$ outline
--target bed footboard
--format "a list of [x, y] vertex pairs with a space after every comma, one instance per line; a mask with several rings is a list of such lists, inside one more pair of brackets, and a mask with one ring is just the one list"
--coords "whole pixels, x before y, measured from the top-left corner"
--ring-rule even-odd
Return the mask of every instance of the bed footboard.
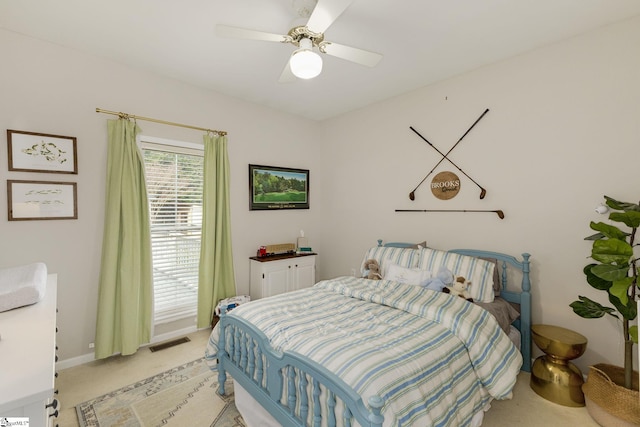
[[335, 427], [341, 418], [341, 425], [349, 427], [354, 419], [362, 426], [381, 427], [384, 419], [380, 412], [385, 402], [379, 397], [374, 395], [368, 399], [368, 407], [364, 403], [361, 397], [347, 384], [328, 370], [306, 357], [294, 352], [276, 352], [270, 347], [267, 337], [255, 327], [241, 318], [234, 316], [227, 316], [224, 311], [220, 314], [218, 348], [218, 364], [219, 394], [225, 394], [224, 386], [227, 372], [269, 412], [283, 426], [317, 426], [324, 425]]

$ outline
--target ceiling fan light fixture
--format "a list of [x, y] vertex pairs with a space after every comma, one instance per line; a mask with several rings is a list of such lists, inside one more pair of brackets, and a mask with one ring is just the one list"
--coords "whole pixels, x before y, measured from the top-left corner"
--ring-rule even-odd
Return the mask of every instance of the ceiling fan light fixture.
[[321, 56], [312, 50], [312, 42], [308, 39], [302, 39], [300, 42], [300, 49], [294, 51], [289, 61], [289, 65], [293, 74], [300, 79], [311, 79], [318, 76], [321, 72], [323, 63]]

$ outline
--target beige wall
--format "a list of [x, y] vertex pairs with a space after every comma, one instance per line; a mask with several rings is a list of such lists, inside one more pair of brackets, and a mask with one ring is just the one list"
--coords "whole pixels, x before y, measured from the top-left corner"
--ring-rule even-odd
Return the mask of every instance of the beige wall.
[[[248, 163], [254, 163], [311, 169], [311, 193], [320, 192], [320, 152], [317, 148], [318, 123], [247, 103], [29, 38], [0, 30], [0, 50], [4, 58], [0, 73], [0, 127], [2, 131], [0, 159], [0, 268], [41, 261], [46, 263], [50, 272], [58, 272], [59, 329], [58, 340], [60, 359], [64, 361], [91, 353], [88, 346], [94, 340], [105, 192], [106, 156], [106, 121], [115, 117], [94, 112], [97, 107], [189, 124], [226, 130], [229, 134], [229, 154], [231, 166], [232, 233], [238, 293], [248, 293], [249, 259], [260, 244], [294, 241], [301, 228], [310, 236], [320, 236], [318, 209], [292, 212], [249, 212], [248, 207]], [[8, 172], [5, 129], [13, 129], [78, 137], [79, 175]], [[77, 182], [79, 219], [52, 221], [7, 221], [6, 183], [8, 179], [58, 180]], [[202, 132], [145, 122], [139, 122], [144, 134], [197, 142], [202, 140]]]
[[[589, 339], [588, 351], [579, 361], [581, 368], [603, 360], [623, 364], [619, 327], [612, 319], [584, 320], [573, 313], [569, 305], [580, 294], [608, 302], [586, 284], [582, 270], [589, 261], [590, 243], [582, 240], [590, 234], [589, 221], [607, 220], [593, 211], [606, 195], [626, 201], [639, 201], [638, 164], [640, 157], [640, 63], [640, 19], [635, 19], [541, 49], [386, 101], [322, 123], [327, 152], [337, 153], [332, 160], [333, 173], [325, 184], [324, 203], [332, 203], [335, 209], [327, 213], [327, 239], [343, 243], [323, 253], [324, 275], [349, 274], [350, 269], [360, 263], [363, 250], [375, 243], [375, 239], [423, 241], [434, 247], [446, 249], [462, 247], [532, 255], [533, 303], [533, 323], [557, 324], [579, 331]], [[488, 191], [484, 200], [479, 200], [479, 188], [458, 172], [463, 187], [456, 198], [443, 202], [430, 195], [429, 180], [416, 191], [416, 201], [410, 202], [408, 195], [441, 157], [408, 128], [412, 126], [445, 153], [487, 107], [491, 110], [450, 154], [452, 160]], [[502, 221], [493, 213], [395, 213], [394, 209], [503, 209], [506, 217]], [[440, 170], [458, 171], [444, 161]]]
[[[567, 305], [580, 294], [601, 298], [597, 292], [588, 290], [581, 272], [589, 253], [589, 244], [581, 239], [590, 234], [588, 222], [603, 219], [593, 211], [604, 194], [624, 200], [638, 200], [637, 185], [632, 181], [640, 152], [640, 90], [639, 69], [640, 19], [631, 20], [545, 48], [319, 123], [280, 113], [0, 30], [0, 49], [6, 58], [0, 71], [0, 127], [77, 136], [79, 144], [79, 176], [59, 176], [6, 172], [6, 150], [0, 150], [0, 179], [61, 179], [78, 181], [80, 218], [76, 221], [9, 222], [0, 216], [0, 267], [41, 260], [59, 275], [60, 354], [63, 360], [88, 354], [88, 343], [93, 341], [103, 214], [107, 116], [95, 113], [96, 107], [229, 130], [232, 183], [233, 240], [238, 293], [248, 292], [248, 260], [258, 245], [292, 240], [302, 228], [319, 254], [319, 278], [348, 274], [360, 264], [363, 251], [377, 240], [427, 240], [431, 246], [444, 248], [463, 247], [532, 254], [533, 322], [560, 324], [587, 335], [590, 347], [579, 363], [582, 368], [599, 361], [621, 363], [622, 355], [617, 325], [611, 320], [580, 320]], [[247, 163], [273, 164], [311, 169], [312, 210], [299, 212], [249, 212], [247, 206]], [[478, 199], [479, 189], [461, 174], [462, 190], [455, 199], [440, 202], [430, 194], [427, 183], [421, 186], [413, 203], [407, 196], [440, 157], [408, 129], [412, 125], [443, 151], [448, 150], [486, 107], [491, 110], [451, 154], [451, 159], [488, 191], [485, 200]], [[146, 135], [199, 141], [199, 133], [141, 122]], [[490, 213], [413, 214], [393, 212], [402, 209], [503, 209], [505, 220]], [[0, 211], [6, 211], [6, 197], [0, 194]], [[441, 170], [457, 171], [443, 162]]]

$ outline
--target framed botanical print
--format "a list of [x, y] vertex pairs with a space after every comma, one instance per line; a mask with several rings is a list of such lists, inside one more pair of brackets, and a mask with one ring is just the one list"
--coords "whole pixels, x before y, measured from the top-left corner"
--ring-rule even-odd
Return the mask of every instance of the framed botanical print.
[[14, 180], [7, 180], [8, 216], [8, 221], [31, 220], [78, 219], [77, 204], [77, 184], [73, 182], [61, 182]]
[[7, 130], [8, 155], [9, 171], [41, 172], [56, 173], [77, 174], [77, 139], [73, 137], [12, 130]]

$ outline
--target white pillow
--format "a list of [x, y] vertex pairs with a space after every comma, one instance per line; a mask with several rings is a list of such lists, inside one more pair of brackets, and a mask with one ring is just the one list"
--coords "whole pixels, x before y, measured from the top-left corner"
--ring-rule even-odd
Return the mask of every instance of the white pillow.
[[39, 262], [31, 264], [3, 269], [0, 269], [0, 312], [7, 311], [15, 308], [33, 304], [39, 302], [44, 296], [46, 291], [47, 273], [47, 269], [46, 264]]
[[386, 257], [379, 261], [380, 267], [380, 273], [383, 277], [384, 278], [387, 274], [392, 265], [395, 265], [396, 267], [407, 268], [407, 269], [416, 267], [416, 265], [405, 265], [400, 262], [398, 262], [392, 258], [388, 257]]
[[494, 298], [493, 280], [495, 267], [495, 263], [478, 258], [429, 248], [422, 249], [422, 251], [418, 266], [419, 268], [437, 271], [439, 267], [444, 265], [456, 276], [462, 276], [466, 279], [471, 282], [468, 291], [473, 299], [478, 302], [492, 302]]
[[364, 264], [366, 260], [371, 259], [377, 260], [383, 273], [381, 273], [384, 277], [386, 264], [390, 262], [397, 264], [403, 267], [412, 268], [417, 267], [420, 250], [411, 248], [402, 248], [377, 246], [371, 248], [366, 251], [361, 264], [361, 276], [364, 276], [365, 272]]
[[395, 281], [402, 283], [422, 286], [426, 281], [432, 277], [431, 272], [427, 270], [423, 270], [416, 268], [408, 268], [400, 266], [396, 264], [389, 264], [384, 279]]

